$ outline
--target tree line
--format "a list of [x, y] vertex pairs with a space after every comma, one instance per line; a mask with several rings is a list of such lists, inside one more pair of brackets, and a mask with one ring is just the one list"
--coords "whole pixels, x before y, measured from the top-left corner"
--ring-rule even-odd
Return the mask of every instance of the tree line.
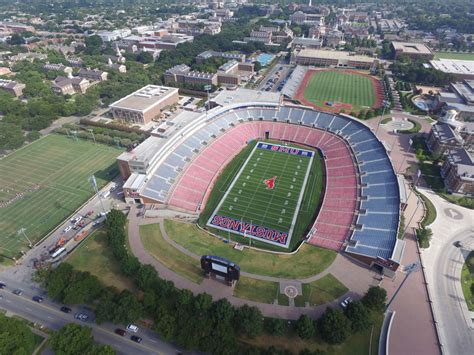
[[[225, 298], [214, 302], [211, 296], [205, 293], [194, 296], [190, 290], [176, 288], [172, 282], [160, 278], [154, 267], [150, 265], [142, 265], [137, 258], [127, 250], [125, 229], [126, 217], [121, 211], [113, 210], [108, 214], [106, 224], [108, 245], [120, 266], [121, 272], [132, 279], [140, 292], [135, 294], [128, 290], [118, 291], [113, 287], [106, 287], [94, 276], [86, 272], [75, 270], [71, 265], [64, 263], [54, 269], [43, 270], [38, 273], [38, 279], [46, 289], [50, 297], [66, 304], [94, 304], [96, 320], [99, 324], [108, 321], [119, 324], [125, 324], [145, 318], [153, 320], [153, 327], [164, 339], [175, 341], [177, 345], [185, 349], [194, 349], [217, 354], [247, 354], [250, 347], [235, 340], [239, 337], [255, 338], [263, 333], [274, 335], [282, 335], [295, 331], [303, 339], [312, 339], [317, 332], [328, 344], [339, 344], [347, 340], [353, 333], [365, 330], [371, 325], [372, 313], [382, 311], [386, 296], [385, 291], [379, 287], [371, 288], [361, 301], [353, 301], [344, 311], [328, 308], [321, 318], [316, 321], [307, 316], [302, 316], [288, 328], [286, 321], [280, 319], [264, 318], [259, 309], [247, 305], [237, 308], [233, 306]], [[252, 349], [252, 354], [266, 354], [269, 349]]]

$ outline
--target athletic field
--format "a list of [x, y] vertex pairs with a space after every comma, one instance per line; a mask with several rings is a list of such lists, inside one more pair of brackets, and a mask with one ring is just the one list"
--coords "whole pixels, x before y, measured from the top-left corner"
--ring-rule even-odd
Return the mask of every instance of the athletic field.
[[435, 52], [434, 55], [435, 55], [435, 59], [448, 59], [463, 60], [467, 60], [474, 61], [474, 53], [468, 53], [448, 52]]
[[299, 212], [303, 205], [303, 193], [308, 186], [314, 188], [314, 183], [320, 183], [317, 178], [312, 178], [312, 163], [316, 155], [314, 151], [271, 143], [257, 142], [249, 156], [242, 165], [230, 184], [222, 198], [207, 222], [208, 226], [226, 232], [237, 234], [246, 238], [250, 238], [282, 247], [288, 248], [297, 222]]
[[23, 235], [17, 233], [21, 228], [25, 228], [25, 233], [34, 244], [66, 218], [93, 194], [91, 186], [88, 179], [91, 174], [95, 174], [98, 184], [102, 186], [118, 174], [115, 159], [122, 152], [116, 148], [81, 140], [75, 141], [64, 136], [54, 135], [49, 135], [0, 160], [0, 253], [9, 257], [18, 255], [19, 251], [27, 248], [28, 243]]
[[368, 75], [349, 70], [309, 70], [306, 74], [299, 88], [295, 98], [307, 105], [328, 111], [337, 112], [344, 110], [348, 113], [352, 111], [358, 111], [380, 106], [383, 98], [382, 89], [378, 80]]

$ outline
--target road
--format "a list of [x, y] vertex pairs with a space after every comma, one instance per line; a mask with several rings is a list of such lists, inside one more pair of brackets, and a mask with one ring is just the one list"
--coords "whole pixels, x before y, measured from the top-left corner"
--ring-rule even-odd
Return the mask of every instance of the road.
[[[29, 320], [55, 330], [71, 322], [76, 322], [82, 325], [86, 324], [92, 328], [96, 341], [113, 346], [119, 353], [128, 354], [148, 354], [152, 353], [165, 354], [176, 354], [180, 350], [171, 344], [161, 340], [155, 332], [140, 329], [138, 335], [143, 338], [142, 343], [138, 344], [131, 341], [128, 336], [122, 337], [113, 333], [115, 328], [123, 328], [123, 325], [119, 326], [108, 324], [97, 325], [91, 322], [85, 323], [74, 319], [73, 313], [81, 308], [74, 306], [72, 314], [65, 314], [59, 310], [61, 305], [51, 301], [46, 298], [46, 291], [40, 288], [32, 279], [35, 270], [33, 266], [35, 260], [39, 259], [51, 249], [63, 235], [70, 239], [78, 232], [73, 230], [63, 233], [65, 227], [71, 225], [69, 219], [64, 222], [44, 240], [37, 246], [27, 252], [16, 265], [0, 272], [0, 281], [6, 284], [7, 288], [0, 291], [3, 297], [0, 301], [0, 307]], [[78, 210], [74, 215], [86, 216], [87, 212], [93, 211], [92, 217], [103, 210], [99, 198], [95, 196]], [[103, 201], [104, 207], [107, 211], [111, 208], [124, 208], [125, 204], [121, 200], [121, 196], [117, 193], [122, 189], [119, 188]], [[40, 304], [31, 300], [34, 295], [40, 295], [45, 298], [44, 302]], [[100, 193], [110, 189], [113, 183], [120, 184], [119, 179], [104, 186]], [[18, 288], [24, 290], [24, 294], [20, 296], [13, 295], [12, 291]], [[92, 316], [93, 312], [87, 312]]]
[[[44, 295], [44, 292], [35, 286], [25, 288], [23, 283], [8, 279], [2, 278], [1, 281], [6, 283], [7, 287], [0, 291], [0, 295], [3, 296], [0, 302], [0, 308], [4, 309], [8, 311], [52, 330], [56, 330], [69, 323], [75, 323], [88, 326], [92, 329], [93, 336], [97, 342], [110, 345], [116, 350], [118, 354], [175, 354], [180, 351], [174, 346], [160, 339], [155, 332], [145, 329], [140, 329], [136, 334], [144, 339], [140, 344], [132, 342], [129, 334], [122, 337], [114, 333], [115, 328], [125, 329], [124, 326], [117, 326], [110, 323], [105, 323], [98, 325], [92, 322], [82, 322], [74, 318], [74, 313], [80, 311], [92, 315], [91, 311], [85, 308], [79, 307], [70, 307], [74, 310], [68, 314], [60, 311], [61, 304], [56, 303], [46, 299], [42, 303], [38, 303], [30, 299], [35, 295]], [[16, 288], [22, 288], [24, 292], [23, 296], [17, 296], [11, 292]]]
[[[435, 221], [430, 227], [433, 232], [430, 249], [423, 250], [421, 256], [426, 269], [428, 287], [432, 298], [435, 317], [438, 324], [440, 339], [445, 354], [470, 354], [474, 348], [474, 326], [462, 293], [460, 277], [465, 258], [470, 250], [474, 250], [474, 211], [451, 204], [432, 192], [425, 190], [421, 190], [435, 205], [437, 212], [437, 217]], [[462, 247], [458, 248], [453, 244], [460, 240]]]

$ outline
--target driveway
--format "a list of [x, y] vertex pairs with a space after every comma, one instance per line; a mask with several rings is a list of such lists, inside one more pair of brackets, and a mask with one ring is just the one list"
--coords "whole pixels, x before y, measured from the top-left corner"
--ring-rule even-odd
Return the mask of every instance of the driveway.
[[[427, 190], [421, 192], [432, 201], [437, 211], [437, 220], [429, 227], [433, 230], [433, 235], [430, 248], [422, 251], [422, 259], [425, 266], [429, 291], [433, 302], [433, 306], [443, 349], [445, 354], [472, 354], [474, 347], [474, 329], [471, 317], [464, 299], [460, 282], [461, 270], [466, 256], [474, 247], [474, 211], [451, 204], [432, 192]], [[462, 248], [458, 248], [453, 245], [457, 241], [461, 241]]]

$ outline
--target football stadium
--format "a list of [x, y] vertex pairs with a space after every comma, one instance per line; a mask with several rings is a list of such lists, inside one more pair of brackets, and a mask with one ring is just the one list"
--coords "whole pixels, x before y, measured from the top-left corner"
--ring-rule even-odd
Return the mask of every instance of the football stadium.
[[168, 208], [199, 215], [199, 225], [211, 235], [246, 245], [281, 252], [294, 252], [302, 242], [315, 246], [343, 252], [369, 265], [393, 272], [399, 266], [403, 245], [397, 238], [400, 219], [400, 199], [398, 181], [385, 147], [365, 124], [348, 115], [327, 113], [303, 106], [284, 104], [277, 100], [255, 98], [254, 102], [233, 102], [192, 118], [165, 137], [151, 137], [134, 151], [125, 153], [118, 159], [119, 168], [126, 182], [123, 189], [126, 201], [146, 204], [148, 209]]

